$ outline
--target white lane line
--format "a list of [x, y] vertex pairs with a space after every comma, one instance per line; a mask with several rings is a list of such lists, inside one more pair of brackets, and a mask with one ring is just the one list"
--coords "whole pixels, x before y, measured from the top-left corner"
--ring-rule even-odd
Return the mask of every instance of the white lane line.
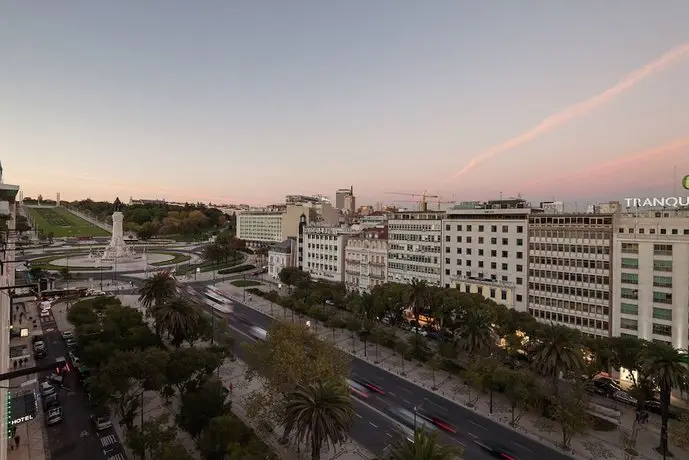
[[473, 421], [469, 420], [470, 423], [482, 429], [487, 430], [487, 427], [484, 426]]
[[406, 392], [410, 394], [412, 394], [414, 393], [410, 390], [403, 387], [399, 387], [401, 390]]
[[388, 393], [388, 394], [394, 397], [396, 397], [396, 394], [391, 392]]
[[371, 422], [368, 423], [375, 428], [378, 428], [378, 426]]
[[478, 439], [478, 436], [472, 433], [467, 433], [469, 436], [475, 439]]
[[228, 327], [233, 330], [241, 334], [253, 342], [254, 342], [258, 341], [253, 337], [237, 328], [232, 326], [228, 324]]
[[363, 418], [358, 412], [355, 412], [356, 416], [360, 418], [360, 419]]
[[527, 451], [532, 452], [532, 450], [516, 442], [512, 441], [513, 444], [518, 447], [522, 449]]
[[412, 405], [412, 404], [409, 400], [402, 398], [402, 400], [406, 403], [410, 405]]
[[442, 410], [447, 412], [448, 411], [447, 407], [443, 406], [433, 402], [433, 401], [427, 399], [426, 401], [430, 404]]
[[385, 434], [389, 437], [391, 437], [392, 439], [393, 435], [387, 432]]

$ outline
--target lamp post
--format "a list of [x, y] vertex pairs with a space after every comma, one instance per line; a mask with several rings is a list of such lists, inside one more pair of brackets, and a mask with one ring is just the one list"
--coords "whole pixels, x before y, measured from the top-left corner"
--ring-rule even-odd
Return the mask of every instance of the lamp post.
[[195, 281], [197, 281], [198, 274], [201, 272], [201, 268], [199, 267], [197, 267], [194, 273], [195, 275]]

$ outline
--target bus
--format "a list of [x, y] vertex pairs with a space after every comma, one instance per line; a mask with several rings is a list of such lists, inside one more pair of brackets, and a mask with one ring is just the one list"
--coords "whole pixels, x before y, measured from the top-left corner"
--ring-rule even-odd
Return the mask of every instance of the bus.
[[219, 293], [209, 288], [203, 293], [204, 300], [207, 305], [220, 312], [226, 314], [232, 313], [233, 309], [230, 300], [222, 296]]

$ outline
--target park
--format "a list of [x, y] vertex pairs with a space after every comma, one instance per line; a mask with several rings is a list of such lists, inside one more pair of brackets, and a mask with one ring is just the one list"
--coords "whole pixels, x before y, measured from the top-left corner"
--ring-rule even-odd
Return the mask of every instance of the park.
[[68, 210], [58, 207], [25, 206], [27, 211], [34, 224], [34, 228], [46, 235], [50, 234], [54, 237], [102, 237], [109, 236], [109, 232], [71, 213]]

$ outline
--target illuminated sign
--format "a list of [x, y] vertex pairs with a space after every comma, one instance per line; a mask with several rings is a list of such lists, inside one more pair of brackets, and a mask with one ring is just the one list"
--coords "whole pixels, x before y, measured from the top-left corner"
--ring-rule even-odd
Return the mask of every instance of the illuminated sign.
[[689, 196], [684, 197], [660, 197], [638, 198], [625, 198], [626, 206], [629, 207], [647, 207], [670, 208], [677, 208], [689, 206]]
[[16, 419], [11, 422], [12, 425], [16, 425], [22, 423], [27, 422], [34, 419], [35, 418], [35, 414], [29, 414], [24, 416], [23, 416]]

